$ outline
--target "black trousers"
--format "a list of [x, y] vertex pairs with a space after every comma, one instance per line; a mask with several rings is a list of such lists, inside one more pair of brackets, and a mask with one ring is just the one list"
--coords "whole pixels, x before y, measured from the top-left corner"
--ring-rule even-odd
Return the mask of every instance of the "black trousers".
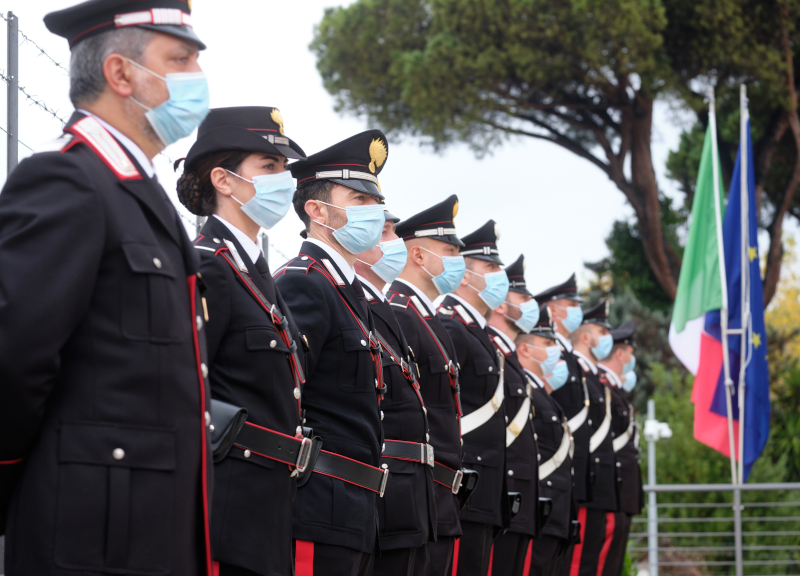
[[[563, 557], [562, 544], [564, 540], [555, 536], [547, 535], [541, 535], [531, 540], [531, 553], [529, 559], [529, 576], [535, 576], [556, 575], [559, 573], [554, 571], [556, 566], [556, 560]], [[563, 563], [566, 570], [562, 576], [567, 576], [568, 568], [567, 564]]]
[[632, 523], [632, 517], [624, 512], [616, 512], [615, 519], [614, 532], [611, 545], [605, 565], [602, 576], [620, 576], [622, 572], [629, 534]]
[[453, 554], [456, 537], [447, 537], [439, 536], [436, 542], [432, 542], [428, 544], [429, 566], [429, 576], [452, 576], [452, 564]]
[[[571, 562], [573, 553], [574, 545], [566, 548], [566, 549], [563, 553], [558, 555], [547, 565], [542, 569], [541, 573], [537, 572], [536, 575], [541, 574], [545, 576], [570, 576]], [[531, 575], [535, 574], [532, 570]]]
[[529, 554], [531, 539], [530, 535], [511, 532], [505, 532], [497, 537], [494, 542], [494, 549], [492, 553], [492, 566], [490, 576], [522, 576], [525, 572], [526, 564], [530, 559]]
[[212, 576], [259, 576], [258, 573], [239, 567], [228, 564], [213, 562], [212, 564], [213, 568], [212, 572]]
[[429, 576], [429, 545], [425, 545], [417, 548], [406, 548], [381, 551], [380, 554], [375, 556], [374, 563], [374, 572], [375, 576]]
[[578, 520], [581, 524], [581, 543], [574, 546], [569, 576], [602, 576], [610, 551], [615, 529], [615, 512], [610, 512], [580, 507], [578, 513]]
[[374, 554], [363, 552], [344, 547], [299, 540], [295, 540], [293, 544], [295, 563], [295, 576], [372, 576], [373, 570]]
[[494, 530], [494, 525], [471, 522], [461, 521], [462, 535], [455, 545], [452, 572], [452, 576], [487, 576], [490, 572], [493, 548]]

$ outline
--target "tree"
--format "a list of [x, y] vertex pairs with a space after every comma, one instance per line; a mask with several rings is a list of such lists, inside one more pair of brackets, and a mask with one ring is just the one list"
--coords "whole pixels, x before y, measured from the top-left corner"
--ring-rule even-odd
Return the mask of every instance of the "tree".
[[[670, 300], [675, 298], [681, 257], [663, 227], [661, 196], [653, 167], [651, 139], [654, 100], [661, 95], [685, 103], [702, 115], [702, 86], [715, 80], [725, 102], [741, 80], [756, 83], [779, 117], [782, 110], [787, 126], [793, 126], [790, 112], [795, 110], [792, 35], [797, 1], [759, 0], [358, 0], [346, 8], [327, 9], [311, 43], [326, 89], [337, 98], [337, 107], [364, 116], [390, 133], [412, 135], [438, 148], [457, 141], [469, 142], [477, 152], [488, 150], [513, 136], [547, 140], [593, 163], [623, 192], [633, 209], [644, 255], [655, 279]], [[793, 178], [785, 190], [790, 197], [794, 193]], [[770, 134], [784, 134], [777, 123]], [[780, 258], [770, 264], [780, 268]]]

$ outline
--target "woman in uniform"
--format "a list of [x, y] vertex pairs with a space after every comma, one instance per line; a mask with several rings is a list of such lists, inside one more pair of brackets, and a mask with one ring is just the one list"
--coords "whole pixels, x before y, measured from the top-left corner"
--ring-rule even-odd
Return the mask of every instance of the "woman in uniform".
[[[261, 228], [271, 229], [289, 210], [295, 185], [286, 167], [288, 160], [306, 158], [301, 148], [286, 136], [280, 110], [269, 107], [214, 108], [198, 129], [198, 139], [189, 152], [177, 187], [180, 201], [191, 213], [208, 218], [194, 244], [200, 260], [204, 318], [197, 316], [207, 341], [209, 366], [201, 368], [208, 376], [213, 397], [211, 431], [215, 462], [215, 477], [211, 516], [211, 537], [216, 576], [281, 576], [292, 573], [292, 502], [296, 488], [297, 465], [302, 443], [300, 388], [303, 381], [302, 339], [274, 283], [256, 238]], [[246, 409], [247, 418], [240, 431], [224, 422], [224, 416], [236, 408]]]

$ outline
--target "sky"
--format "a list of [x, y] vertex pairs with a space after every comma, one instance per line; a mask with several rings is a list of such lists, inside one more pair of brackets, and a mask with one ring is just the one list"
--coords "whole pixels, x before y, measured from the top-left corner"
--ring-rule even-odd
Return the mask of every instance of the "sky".
[[[523, 252], [526, 257], [526, 280], [534, 294], [567, 279], [574, 271], [584, 286], [592, 276], [582, 265], [609, 255], [604, 240], [615, 220], [632, 219], [633, 212], [623, 195], [603, 173], [588, 162], [552, 144], [527, 138], [512, 140], [480, 160], [465, 146], [455, 146], [438, 155], [411, 138], [399, 143], [389, 140], [389, 156], [379, 179], [391, 211], [404, 219], [456, 193], [460, 204], [456, 227], [462, 237], [492, 218], [497, 222], [501, 236], [498, 244], [502, 259], [509, 265]], [[193, 27], [209, 48], [201, 54], [200, 63], [208, 77], [212, 108], [248, 105], [276, 106], [282, 111], [286, 131], [309, 155], [370, 127], [362, 119], [334, 111], [334, 99], [324, 90], [309, 43], [326, 7], [350, 3], [331, 0], [304, 0], [300, 2], [278, 2], [274, 0], [238, 0], [228, 3], [193, 0]], [[69, 77], [28, 42], [20, 46], [20, 84], [65, 120], [73, 110], [68, 98]], [[48, 32], [41, 20], [46, 13], [75, 4], [74, 0], [12, 0], [5, 5], [19, 17], [19, 29], [68, 69], [69, 53], [67, 41]], [[665, 178], [665, 162], [670, 149], [677, 149], [680, 132], [691, 120], [689, 113], [656, 103], [652, 147], [659, 185], [669, 195], [677, 193], [673, 183]], [[34, 148], [59, 136], [61, 123], [43, 110], [29, 103], [20, 95], [20, 141]], [[299, 218], [292, 211], [269, 232], [270, 266], [275, 267], [297, 253], [301, 243]], [[193, 237], [193, 217], [177, 201], [171, 161], [185, 156], [195, 139], [193, 135], [168, 147], [154, 162], [160, 182], [180, 210]], [[0, 91], [0, 124], [5, 129], [6, 90]], [[0, 26], [0, 51], [7, 52], [6, 26]], [[0, 183], [6, 179], [6, 153], [0, 159]], [[20, 157], [31, 154], [20, 144]], [[5, 72], [5, 56], [0, 65]]]

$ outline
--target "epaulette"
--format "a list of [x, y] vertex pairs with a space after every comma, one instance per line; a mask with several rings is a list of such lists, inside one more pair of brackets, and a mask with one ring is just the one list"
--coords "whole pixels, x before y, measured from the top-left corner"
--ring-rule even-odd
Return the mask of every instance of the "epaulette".
[[452, 307], [446, 306], [442, 306], [437, 310], [437, 314], [439, 313], [443, 314], [447, 316], [452, 316], [454, 313], [454, 309], [453, 311]]
[[404, 310], [408, 308], [409, 299], [406, 295], [392, 292], [390, 298], [387, 299], [390, 305], [400, 308]]
[[61, 136], [48, 142], [42, 144], [36, 148], [33, 152], [35, 154], [49, 152], [64, 152], [73, 145], [74, 135], [67, 133], [63, 133]]
[[200, 234], [195, 240], [194, 243], [194, 249], [215, 253], [222, 248], [222, 240], [218, 238], [214, 238]]
[[79, 141], [86, 144], [111, 170], [119, 179], [124, 180], [143, 179], [136, 167], [121, 146], [107, 130], [93, 116], [87, 116], [65, 129], [65, 132], [71, 133], [76, 139], [67, 146]]
[[592, 373], [591, 367], [588, 364], [584, 359], [578, 356], [576, 356], [576, 358], [583, 371], [587, 373]]
[[463, 307], [461, 304], [454, 304], [453, 308], [463, 322], [467, 325], [473, 325], [475, 322], [469, 314]]
[[233, 258], [239, 270], [244, 273], [248, 273], [248, 270], [236, 247], [234, 243], [228, 240], [223, 240]]
[[335, 266], [326, 258], [322, 258], [321, 261], [327, 269], [329, 273], [334, 280], [338, 286], [345, 286], [346, 284], [339, 274]]
[[411, 295], [409, 298], [415, 307], [422, 317], [429, 317], [430, 315], [427, 309], [416, 295]]
[[273, 277], [276, 278], [281, 274], [292, 271], [301, 271], [307, 274], [314, 262], [312, 259], [307, 256], [301, 255], [291, 259], [286, 263], [281, 266], [273, 273]]
[[506, 356], [510, 356], [512, 353], [512, 351], [503, 340], [500, 336], [493, 336], [492, 339], [496, 347]]

